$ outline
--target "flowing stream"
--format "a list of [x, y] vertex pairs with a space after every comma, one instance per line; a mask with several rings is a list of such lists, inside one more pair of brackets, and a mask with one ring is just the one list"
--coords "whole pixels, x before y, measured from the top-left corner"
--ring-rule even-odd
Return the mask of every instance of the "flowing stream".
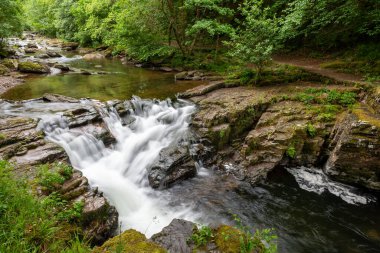
[[[87, 177], [92, 187], [98, 187], [118, 210], [122, 229], [134, 228], [149, 236], [157, 232], [170, 223], [173, 218], [184, 218], [198, 223], [216, 225], [223, 223], [232, 224], [232, 214], [238, 215], [246, 226], [256, 229], [261, 228], [274, 228], [278, 237], [279, 252], [295, 253], [300, 252], [380, 252], [380, 206], [374, 193], [368, 193], [352, 187], [332, 181], [318, 168], [280, 168], [270, 173], [266, 183], [253, 187], [248, 183], [238, 180], [228, 173], [233, 167], [226, 163], [224, 172], [200, 167], [196, 177], [179, 183], [166, 190], [154, 190], [149, 186], [147, 178], [147, 169], [158, 157], [160, 150], [187, 137], [192, 114], [196, 106], [185, 101], [155, 100], [144, 100], [136, 97], [131, 100], [134, 108], [129, 110], [130, 124], [123, 124], [123, 120], [112, 106], [93, 100], [83, 100], [79, 103], [45, 103], [33, 100], [20, 103], [11, 103], [7, 101], [0, 101], [0, 114], [36, 118], [41, 119], [39, 126], [46, 133], [47, 139], [60, 145], [65, 149], [73, 166]], [[122, 65], [119, 61], [101, 60], [85, 61], [76, 56], [68, 56], [56, 61], [70, 62], [70, 66], [91, 71], [106, 71], [107, 75], [54, 74], [47, 76], [32, 76], [22, 85], [16, 87], [3, 94], [2, 98], [19, 100], [39, 97], [46, 93], [56, 93], [78, 98], [89, 97], [103, 101], [117, 98], [122, 100], [128, 99], [135, 93], [144, 98], [163, 98], [172, 97], [177, 93], [199, 85], [192, 82], [174, 83], [172, 74], [139, 69]], [[96, 108], [116, 142], [109, 147], [85, 129], [69, 129], [67, 120], [63, 115], [64, 110]], [[40, 48], [48, 45], [38, 44]]]
[[[93, 187], [98, 187], [119, 211], [122, 229], [134, 228], [150, 236], [159, 231], [174, 218], [184, 218], [198, 223], [216, 225], [223, 223], [232, 224], [232, 214], [238, 215], [245, 225], [255, 229], [262, 228], [274, 228], [279, 236], [279, 252], [380, 252], [380, 205], [373, 194], [364, 193], [359, 190], [330, 180], [318, 169], [304, 168], [284, 168], [273, 171], [265, 184], [253, 187], [247, 183], [236, 179], [224, 171], [200, 168], [196, 177], [182, 182], [166, 190], [154, 190], [148, 186], [146, 168], [157, 158], [159, 151], [186, 136], [195, 106], [185, 101], [172, 102], [168, 100], [163, 101], [134, 99], [130, 102], [134, 105], [129, 114], [131, 124], [124, 126], [123, 121], [112, 106], [92, 100], [84, 100], [80, 103], [50, 103], [48, 108], [44, 102], [34, 101], [13, 104], [4, 101], [0, 103], [0, 113], [17, 116], [27, 116], [41, 119], [39, 126], [45, 131], [47, 138], [65, 148], [74, 167], [82, 171]], [[107, 148], [99, 139], [84, 130], [69, 129], [68, 124], [62, 112], [68, 109], [84, 108], [95, 108], [101, 114], [106, 126], [116, 139], [116, 143]], [[227, 172], [231, 166], [226, 164]]]
[[188, 129], [190, 117], [196, 106], [184, 102], [174, 103], [168, 100], [158, 102], [133, 98], [132, 103], [134, 109], [130, 109], [130, 116], [135, 120], [131, 125], [123, 126], [120, 117], [115, 110], [108, 109], [103, 105], [99, 103], [95, 105], [101, 114], [106, 125], [117, 141], [112, 148], [106, 148], [103, 143], [91, 135], [69, 130], [63, 117], [58, 116], [42, 120], [40, 126], [45, 132], [48, 139], [62, 146], [66, 151], [73, 166], [81, 171], [89, 180], [92, 186], [98, 187], [118, 210], [122, 229], [133, 228], [145, 233], [149, 236], [160, 231], [164, 226], [168, 225], [173, 218], [185, 218], [194, 220], [195, 216], [191, 212], [188, 207], [182, 205], [169, 209], [167, 201], [149, 186], [147, 178], [147, 169], [157, 158], [162, 149], [174, 143], [183, 137]]

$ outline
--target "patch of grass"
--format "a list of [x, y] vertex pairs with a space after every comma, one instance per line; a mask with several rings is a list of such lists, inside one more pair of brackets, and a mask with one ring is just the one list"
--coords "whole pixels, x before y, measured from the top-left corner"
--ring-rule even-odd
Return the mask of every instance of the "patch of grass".
[[70, 178], [73, 172], [73, 168], [68, 165], [61, 163], [57, 163], [53, 164], [47, 164], [39, 166], [38, 168], [37, 183], [41, 186], [42, 186], [44, 191], [51, 193], [59, 188], [66, 180]]
[[336, 105], [340, 105], [348, 107], [356, 103], [357, 94], [353, 92], [349, 91], [329, 90], [331, 89], [322, 88], [316, 89], [318, 88], [308, 88], [304, 92], [298, 93], [295, 97], [295, 99], [306, 104], [323, 104], [327, 105], [329, 104]]
[[[56, 208], [49, 208], [45, 202], [38, 199], [31, 193], [30, 184], [25, 180], [16, 180], [12, 174], [13, 166], [8, 162], [0, 160], [0, 252], [18, 252], [16, 253], [31, 252], [89, 252], [89, 248], [76, 237], [79, 232], [78, 228], [65, 221], [61, 220], [57, 214], [61, 211]], [[81, 250], [76, 251], [76, 248]]]

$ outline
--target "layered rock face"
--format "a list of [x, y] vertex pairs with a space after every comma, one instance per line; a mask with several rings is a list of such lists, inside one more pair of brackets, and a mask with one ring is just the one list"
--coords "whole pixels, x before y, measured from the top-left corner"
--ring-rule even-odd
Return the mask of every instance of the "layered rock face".
[[238, 176], [254, 184], [265, 178], [268, 173], [277, 166], [325, 166], [325, 172], [339, 181], [363, 186], [370, 189], [379, 189], [379, 170], [380, 166], [379, 139], [379, 130], [378, 91], [369, 96], [366, 103], [357, 104], [353, 110], [338, 106], [339, 110], [329, 104], [319, 103], [306, 103], [298, 101], [297, 94], [311, 88], [318, 89], [359, 92], [356, 88], [337, 85], [324, 86], [313, 83], [298, 82], [287, 85], [262, 87], [243, 87], [229, 88], [220, 83], [200, 87], [186, 93], [182, 96], [188, 97], [198, 105], [199, 111], [194, 115], [193, 126], [200, 137], [210, 140], [218, 158], [219, 167], [223, 167], [227, 164], [233, 164]]
[[352, 113], [345, 114], [335, 127], [332, 136], [332, 141], [330, 145], [331, 153], [325, 167], [325, 173], [340, 181], [352, 184], [361, 185], [374, 190], [380, 190], [380, 118], [374, 109], [363, 104], [358, 108], [354, 109]]

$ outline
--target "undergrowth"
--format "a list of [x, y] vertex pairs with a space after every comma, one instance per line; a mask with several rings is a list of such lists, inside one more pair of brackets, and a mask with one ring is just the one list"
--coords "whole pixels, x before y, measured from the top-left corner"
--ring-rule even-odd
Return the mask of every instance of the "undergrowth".
[[29, 182], [26, 180], [15, 179], [12, 174], [13, 166], [7, 161], [0, 160], [0, 252], [15, 252], [19, 253], [26, 252], [65, 252], [69, 253], [80, 252], [89, 252], [89, 248], [82, 240], [79, 229], [71, 222], [77, 218], [81, 208], [80, 203], [71, 207], [67, 207], [57, 195], [52, 195], [46, 198], [39, 199], [33, 195]]

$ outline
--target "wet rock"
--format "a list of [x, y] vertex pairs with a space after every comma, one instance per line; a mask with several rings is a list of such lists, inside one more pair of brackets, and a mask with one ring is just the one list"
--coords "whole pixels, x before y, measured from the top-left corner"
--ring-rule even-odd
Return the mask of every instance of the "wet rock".
[[73, 98], [57, 94], [46, 94], [41, 98], [46, 102], [60, 102], [75, 103], [79, 103], [80, 101], [80, 100]]
[[169, 67], [160, 67], [159, 70], [165, 72], [173, 72], [173, 69]]
[[118, 226], [118, 214], [115, 208], [109, 204], [107, 200], [100, 194], [93, 190], [83, 195], [84, 206], [82, 214], [82, 225], [84, 229], [85, 234], [90, 238], [93, 243], [98, 245], [105, 242], [109, 238], [113, 235]]
[[187, 72], [185, 71], [183, 72], [181, 72], [175, 75], [175, 79], [178, 80], [185, 80], [186, 76], [187, 76]]
[[20, 62], [18, 66], [18, 70], [23, 73], [30, 73], [43, 74], [50, 73], [50, 69], [46, 66], [39, 63], [26, 61], [27, 62]]
[[194, 249], [194, 245], [189, 244], [188, 241], [196, 229], [196, 225], [194, 223], [184, 220], [178, 219], [174, 219], [171, 223], [160, 232], [152, 236], [151, 240], [164, 248], [170, 253], [175, 253], [179, 252], [184, 253], [192, 253]]
[[61, 43], [63, 44], [61, 45], [63, 49], [69, 51], [77, 49], [79, 45], [79, 43], [75, 42], [63, 42], [65, 43]]
[[63, 56], [57, 52], [53, 51], [47, 51], [46, 53], [49, 57], [54, 58], [58, 58]]
[[38, 49], [38, 47], [36, 43], [29, 42], [28, 44], [27, 42], [26, 48], [33, 48]]
[[196, 170], [194, 162], [191, 157], [188, 148], [185, 143], [178, 145], [173, 145], [162, 150], [159, 155], [159, 159], [156, 161], [152, 167], [148, 169], [148, 177], [150, 185], [154, 188], [165, 188], [169, 186], [175, 182], [186, 179], [192, 177], [196, 175]]
[[56, 64], [55, 63], [54, 68], [60, 69], [62, 71], [67, 71], [65, 72], [70, 71], [70, 67], [68, 65], [64, 64]]
[[132, 229], [130, 229], [115, 237], [109, 240], [99, 247], [97, 247], [91, 252], [96, 253], [112, 253], [117, 252], [117, 249], [121, 248], [123, 253], [163, 253], [167, 252], [165, 249], [154, 243], [148, 240], [143, 234]]
[[26, 48], [24, 49], [25, 53], [29, 54], [33, 54], [37, 52], [39, 50], [36, 48]]
[[96, 51], [96, 49], [92, 48], [79, 48], [78, 51], [79, 54], [87, 54], [92, 53]]
[[211, 82], [206, 85], [202, 85], [195, 88], [189, 90], [179, 95], [180, 98], [188, 98], [196, 96], [200, 96], [208, 93], [214, 90], [221, 89], [219, 88], [224, 88], [226, 84], [224, 81], [214, 81], [216, 82]]
[[362, 105], [361, 108], [355, 108], [351, 114], [346, 114], [341, 121], [338, 122], [334, 128], [331, 139], [332, 139], [330, 146], [331, 152], [325, 167], [325, 172], [335, 179], [346, 183], [360, 185], [369, 189], [380, 190], [380, 117], [370, 111], [366, 105]]
[[100, 59], [104, 59], [106, 57], [102, 54], [97, 52], [93, 53], [90, 53], [83, 56], [83, 59], [88, 60]]
[[38, 54], [40, 55], [36, 55], [35, 57], [41, 59], [47, 59], [51, 57], [47, 54]]

